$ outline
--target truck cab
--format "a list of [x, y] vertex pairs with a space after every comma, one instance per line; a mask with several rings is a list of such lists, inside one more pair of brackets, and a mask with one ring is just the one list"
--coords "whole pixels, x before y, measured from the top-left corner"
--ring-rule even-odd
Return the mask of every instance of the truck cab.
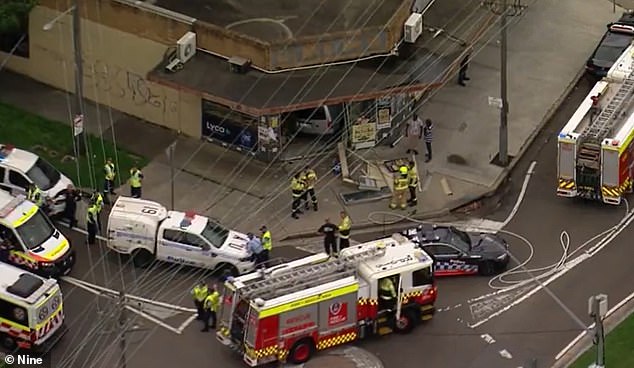
[[136, 267], [147, 267], [156, 260], [213, 270], [223, 276], [235, 276], [254, 270], [255, 264], [246, 246], [248, 240], [246, 235], [226, 228], [209, 218], [190, 212], [169, 211], [158, 203], [151, 201], [119, 196], [110, 213], [108, 223], [108, 247], [120, 253], [130, 255]]
[[29, 201], [23, 196], [14, 197], [6, 192], [0, 191], [0, 260], [25, 269], [44, 277], [56, 277], [70, 273], [75, 261], [75, 252], [71, 248], [69, 242], [50, 220], [35, 204]]
[[20, 195], [26, 195], [29, 185], [34, 184], [41, 190], [49, 201], [49, 215], [54, 215], [61, 214], [65, 207], [65, 194], [68, 186], [73, 184], [71, 180], [63, 174], [48, 162], [41, 157], [34, 153], [20, 149], [10, 145], [4, 144], [0, 144], [0, 189], [1, 189], [15, 196]]

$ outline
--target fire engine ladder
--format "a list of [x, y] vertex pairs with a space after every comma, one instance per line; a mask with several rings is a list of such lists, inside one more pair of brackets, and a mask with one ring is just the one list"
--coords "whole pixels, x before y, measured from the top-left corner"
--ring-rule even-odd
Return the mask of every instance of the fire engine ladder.
[[602, 109], [598, 116], [583, 130], [581, 135], [582, 139], [578, 156], [578, 163], [584, 166], [599, 170], [600, 166], [600, 160], [601, 144], [602, 140], [608, 136], [618, 121], [624, 108], [630, 105], [633, 99], [634, 85], [634, 67], [633, 70], [622, 83], [615, 95], [610, 101], [606, 107]]
[[312, 287], [349, 276], [356, 273], [356, 265], [360, 262], [382, 255], [385, 251], [385, 246], [377, 245], [366, 249], [361, 249], [357, 252], [347, 256], [333, 259], [320, 263], [288, 271], [282, 274], [269, 277], [245, 287], [240, 292], [247, 297], [262, 297], [266, 294], [277, 291], [286, 293], [293, 292], [288, 288], [297, 289], [303, 289]]

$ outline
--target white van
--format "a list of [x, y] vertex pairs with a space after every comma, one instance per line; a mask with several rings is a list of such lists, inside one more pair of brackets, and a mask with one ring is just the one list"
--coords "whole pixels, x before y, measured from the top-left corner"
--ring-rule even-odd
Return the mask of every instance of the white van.
[[294, 114], [296, 116], [298, 127], [302, 133], [314, 135], [331, 135], [337, 132], [341, 127], [341, 123], [343, 120], [343, 105], [333, 105], [327, 106], [323, 105], [315, 109], [308, 109], [295, 111]]
[[49, 198], [53, 200], [50, 209], [49, 215], [54, 215], [63, 212], [65, 205], [65, 192], [69, 184], [73, 184], [71, 180], [54, 167], [48, 162], [34, 153], [16, 148], [10, 145], [0, 144], [0, 189], [7, 191], [14, 196], [21, 195], [26, 195], [30, 184], [34, 184]]

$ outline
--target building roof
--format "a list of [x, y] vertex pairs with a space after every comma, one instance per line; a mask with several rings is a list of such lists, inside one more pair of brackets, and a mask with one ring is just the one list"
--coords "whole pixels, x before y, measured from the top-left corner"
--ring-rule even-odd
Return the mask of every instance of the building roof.
[[419, 91], [440, 85], [457, 54], [439, 55], [424, 48], [411, 47], [411, 53], [408, 58], [394, 56], [341, 65], [271, 74], [267, 74], [253, 69], [244, 74], [238, 74], [231, 71], [227, 60], [199, 51], [192, 59], [185, 64], [183, 69], [174, 73], [166, 71], [164, 61], [148, 74], [148, 79], [158, 83], [200, 94], [206, 99], [254, 116], [259, 116], [346, 102], [367, 100], [391, 94]]
[[217, 26], [267, 42], [281, 42], [309, 36], [319, 36], [365, 28], [385, 26], [403, 3], [411, 0], [375, 0], [349, 3], [336, 0], [304, 0], [300, 1], [254, 0], [157, 0], [153, 5], [198, 19]]

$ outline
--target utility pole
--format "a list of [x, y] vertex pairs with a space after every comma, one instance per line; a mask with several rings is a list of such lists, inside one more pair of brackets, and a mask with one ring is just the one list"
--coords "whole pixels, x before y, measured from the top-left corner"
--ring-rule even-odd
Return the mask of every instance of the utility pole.
[[126, 307], [125, 300], [125, 295], [123, 291], [120, 291], [117, 306], [119, 310], [119, 318], [118, 322], [119, 330], [119, 340], [121, 352], [120, 351], [119, 363], [118, 368], [127, 368], [126, 352], [126, 348], [127, 318], [125, 307]]
[[500, 112], [499, 141], [499, 150], [498, 159], [501, 166], [508, 166], [508, 114], [509, 108], [507, 92], [507, 21], [508, 5], [507, 0], [502, 0], [502, 11], [500, 24], [501, 28], [501, 45], [500, 49], [501, 53], [500, 57], [501, 67], [501, 84], [500, 88], [502, 104]]
[[[78, 158], [84, 153], [85, 149], [84, 140], [86, 139], [84, 125], [85, 120], [83, 96], [83, 62], [82, 55], [81, 32], [81, 16], [79, 6], [79, 0], [74, 0], [73, 5], [73, 44], [75, 68], [75, 95], [76, 99], [74, 109], [74, 137], [75, 157]], [[90, 152], [85, 152], [88, 159], [90, 159]], [[75, 130], [75, 124], [79, 126]]]
[[170, 169], [170, 177], [171, 197], [171, 210], [174, 210], [175, 193], [174, 172], [174, 159], [175, 149], [177, 141], [175, 141], [167, 148], [166, 153], [168, 157]]
[[589, 314], [594, 320], [594, 344], [597, 345], [597, 354], [595, 362], [588, 368], [605, 368], [605, 346], [604, 333], [603, 318], [607, 315], [608, 302], [607, 295], [599, 294], [589, 298], [588, 303], [588, 310]]

